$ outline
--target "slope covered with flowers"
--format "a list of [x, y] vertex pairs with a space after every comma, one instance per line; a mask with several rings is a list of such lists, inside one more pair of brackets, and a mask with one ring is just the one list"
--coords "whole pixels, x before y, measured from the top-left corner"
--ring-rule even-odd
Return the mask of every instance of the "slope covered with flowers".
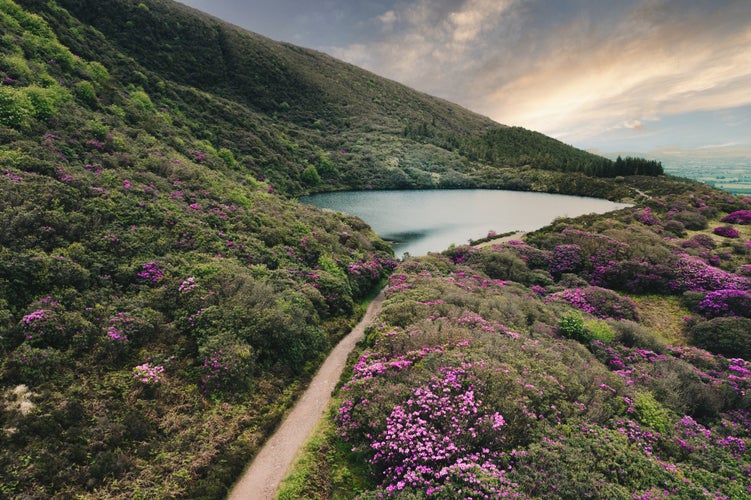
[[155, 101], [142, 89], [121, 84], [104, 65], [76, 56], [58, 40], [46, 21], [5, 0], [0, 1], [0, 370], [0, 495], [4, 498], [113, 498], [222, 497], [331, 346], [357, 318], [361, 302], [393, 268], [392, 250], [358, 219], [312, 210], [277, 195], [269, 185], [240, 170], [232, 153], [185, 129], [180, 110]]
[[[747, 307], [749, 259], [746, 242], [751, 234], [739, 225], [742, 241], [730, 243], [711, 234], [711, 222], [750, 205], [751, 201], [707, 190], [705, 195], [658, 196], [641, 206], [606, 215], [559, 221], [527, 238], [480, 250], [465, 246], [401, 263], [390, 278], [387, 302], [339, 396], [328, 437], [312, 449], [306, 482], [288, 483], [286, 492], [328, 491], [365, 498], [744, 498], [751, 496], [751, 457], [745, 448], [751, 443], [751, 359], [746, 348], [751, 312]], [[650, 309], [656, 301], [676, 302], [682, 316], [673, 318], [679, 332], [661, 332]], [[703, 227], [688, 231], [679, 219], [703, 222]], [[315, 486], [320, 468], [336, 471]]]

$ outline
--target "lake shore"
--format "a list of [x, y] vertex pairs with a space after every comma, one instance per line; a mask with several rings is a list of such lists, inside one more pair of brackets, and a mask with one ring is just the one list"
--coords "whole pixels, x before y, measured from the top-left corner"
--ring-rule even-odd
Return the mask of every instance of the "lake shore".
[[528, 233], [524, 231], [519, 231], [510, 235], [504, 236], [480, 243], [472, 246], [476, 248], [481, 248], [493, 246], [501, 244], [507, 242], [516, 240], [520, 240]]

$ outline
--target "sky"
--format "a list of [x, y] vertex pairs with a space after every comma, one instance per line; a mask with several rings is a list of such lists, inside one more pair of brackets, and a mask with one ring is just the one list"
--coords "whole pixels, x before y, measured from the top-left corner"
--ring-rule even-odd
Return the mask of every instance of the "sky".
[[741, 151], [751, 155], [751, 0], [242, 0], [180, 0], [190, 6], [267, 37], [319, 50], [421, 91], [450, 100], [501, 123], [539, 131], [580, 148], [601, 151], [644, 152], [668, 148]]

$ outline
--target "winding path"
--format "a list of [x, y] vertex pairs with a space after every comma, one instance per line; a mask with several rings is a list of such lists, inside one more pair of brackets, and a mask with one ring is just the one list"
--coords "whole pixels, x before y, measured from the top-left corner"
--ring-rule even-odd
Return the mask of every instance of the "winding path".
[[321, 417], [331, 398], [331, 394], [340, 378], [349, 354], [359, 340], [363, 338], [365, 329], [381, 309], [384, 298], [385, 288], [370, 304], [363, 318], [348, 335], [341, 340], [326, 359], [307, 389], [277, 430], [261, 449], [243, 475], [230, 492], [228, 500], [269, 500], [274, 498], [279, 485], [285, 476], [298, 451], [310, 435]]

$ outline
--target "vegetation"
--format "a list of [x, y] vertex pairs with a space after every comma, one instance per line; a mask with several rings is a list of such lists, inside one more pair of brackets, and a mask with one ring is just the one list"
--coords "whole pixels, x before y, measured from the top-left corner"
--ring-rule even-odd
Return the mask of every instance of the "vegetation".
[[[751, 438], [750, 366], [748, 360], [750, 262], [745, 244], [733, 244], [708, 229], [678, 238], [664, 235], [675, 214], [703, 214], [713, 222], [747, 208], [751, 201], [704, 188], [689, 195], [656, 195], [643, 205], [604, 215], [561, 220], [525, 238], [485, 248], [460, 247], [401, 263], [391, 277], [383, 312], [368, 336], [340, 392], [328, 424], [307, 449], [304, 468], [298, 468], [284, 487], [286, 496], [313, 497], [327, 491], [336, 497], [455, 498], [746, 498], [751, 494], [746, 478], [751, 462], [745, 448]], [[653, 317], [658, 298], [667, 305], [659, 309], [662, 315], [683, 314], [681, 335], [663, 331]], [[687, 340], [699, 346], [671, 345], [664, 336]], [[745, 242], [751, 235], [741, 222], [735, 222]]]
[[[340, 396], [340, 405], [296, 483], [312, 495], [322, 492], [457, 497], [473, 494], [560, 497], [676, 494], [685, 497], [746, 495], [748, 420], [747, 321], [750, 317], [747, 202], [699, 185], [660, 176], [661, 166], [633, 158], [611, 162], [518, 127], [507, 127], [309, 50], [270, 41], [168, 1], [0, 0], [0, 315], [0, 496], [12, 498], [221, 498], [295, 398], [332, 344], [354, 324], [366, 299], [390, 275], [389, 300]], [[450, 188], [471, 186], [544, 191], [644, 201], [640, 205], [610, 215], [559, 220], [525, 239], [480, 250], [462, 247], [396, 265], [390, 248], [359, 219], [302, 206], [289, 198], [311, 191], [380, 188]], [[685, 312], [687, 319], [670, 321], [670, 339], [690, 339], [702, 348], [669, 345], [655, 325], [662, 310]]]

